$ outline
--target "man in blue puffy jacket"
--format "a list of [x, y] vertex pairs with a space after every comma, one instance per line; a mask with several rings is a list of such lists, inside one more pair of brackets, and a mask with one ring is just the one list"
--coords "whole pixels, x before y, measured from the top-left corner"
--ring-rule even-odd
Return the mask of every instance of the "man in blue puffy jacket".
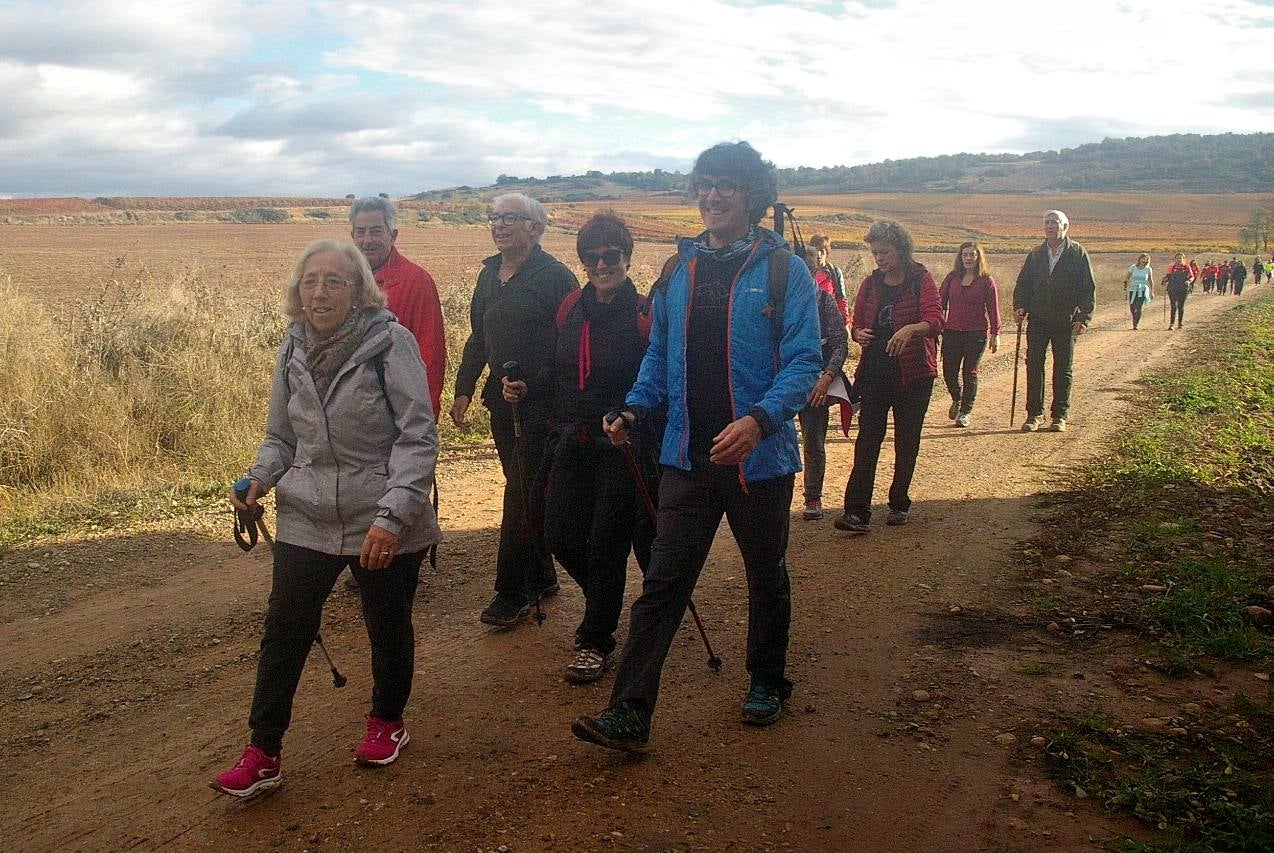
[[689, 180], [706, 230], [699, 237], [679, 239], [679, 259], [665, 289], [655, 296], [650, 343], [621, 418], [606, 425], [612, 441], [622, 444], [632, 426], [656, 408], [667, 405], [667, 425], [659, 459], [662, 467], [658, 531], [641, 597], [632, 605], [628, 638], [619, 662], [610, 707], [596, 717], [581, 716], [572, 727], [576, 737], [610, 748], [639, 751], [647, 742], [663, 664], [724, 513], [745, 563], [749, 592], [747, 666], [752, 683], [742, 706], [744, 722], [764, 726], [777, 720], [793, 686], [784, 673], [791, 615], [790, 585], [785, 560], [794, 478], [801, 465], [793, 418], [804, 405], [822, 369], [815, 286], [802, 259], [791, 254], [781, 237], [757, 224], [777, 198], [777, 172], [748, 143], [721, 143], [699, 155]]

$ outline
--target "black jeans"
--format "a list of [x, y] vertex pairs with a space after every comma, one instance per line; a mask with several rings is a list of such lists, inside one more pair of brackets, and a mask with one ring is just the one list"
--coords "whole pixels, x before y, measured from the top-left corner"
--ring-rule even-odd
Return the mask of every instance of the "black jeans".
[[534, 598], [542, 590], [556, 581], [556, 573], [541, 531], [536, 529], [528, 515], [532, 482], [540, 468], [548, 432], [548, 415], [541, 407], [522, 403], [522, 438], [516, 438], [512, 406], [496, 404], [490, 407], [491, 428], [505, 479], [495, 582], [495, 592]]
[[1145, 304], [1146, 300], [1144, 296], [1138, 296], [1131, 299], [1129, 305], [1134, 329], [1138, 328], [1142, 315], [1143, 308]]
[[1075, 338], [1072, 327], [1069, 323], [1056, 327], [1032, 316], [1028, 322], [1026, 334], [1027, 342], [1026, 375], [1027, 381], [1027, 415], [1031, 418], [1041, 416], [1043, 412], [1045, 363], [1047, 350], [1051, 347], [1053, 356], [1051, 416], [1053, 420], [1067, 418], [1073, 375], [1073, 365]]
[[926, 378], [889, 391], [864, 391], [859, 416], [859, 431], [855, 445], [854, 464], [845, 489], [844, 512], [857, 515], [867, 522], [871, 516], [872, 495], [881, 446], [885, 436], [889, 411], [893, 409], [895, 457], [893, 477], [889, 491], [888, 505], [892, 510], [909, 511], [911, 504], [909, 489], [914, 473], [920, 445], [923, 424], [933, 390], [933, 378]]
[[388, 567], [374, 572], [359, 567], [358, 556], [330, 555], [282, 542], [275, 544], [272, 580], [249, 723], [252, 743], [271, 755], [277, 755], [291, 718], [293, 698], [310, 648], [319, 630], [323, 606], [338, 576], [348, 566], [358, 581], [365, 624], [371, 647], [373, 682], [371, 715], [390, 721], [399, 721], [411, 691], [414, 669], [414, 633], [412, 623], [412, 607], [424, 551], [397, 555]]
[[792, 688], [784, 673], [791, 618], [790, 581], [784, 557], [788, 542], [794, 474], [749, 483], [746, 492], [740, 485], [737, 467], [696, 463], [691, 472], [665, 466], [661, 478], [657, 533], [641, 596], [632, 604], [628, 637], [619, 662], [611, 702], [638, 700], [649, 716], [657, 702], [662, 667], [690, 600], [723, 514], [738, 544], [747, 575], [749, 608], [746, 667], [752, 679], [774, 685], [787, 694]]
[[979, 364], [987, 345], [987, 336], [982, 331], [943, 331], [941, 346], [943, 377], [952, 400], [959, 404], [960, 413], [971, 413], [977, 392]]
[[825, 404], [820, 406], [806, 406], [797, 414], [801, 429], [804, 470], [803, 475], [804, 500], [807, 504], [816, 501], [821, 501], [826, 467], [826, 438], [829, 422], [829, 406]]
[[1184, 288], [1179, 289], [1168, 286], [1167, 290], [1170, 306], [1170, 313], [1169, 328], [1175, 324], [1180, 325], [1184, 317], [1184, 306], [1189, 292]]
[[591, 441], [582, 444], [573, 434], [562, 437], [548, 469], [544, 500], [544, 537], [549, 550], [581, 588], [585, 597], [585, 614], [575, 633], [580, 644], [608, 654], [615, 649], [614, 635], [622, 610], [628, 557], [639, 506], [633, 476], [620, 448]]

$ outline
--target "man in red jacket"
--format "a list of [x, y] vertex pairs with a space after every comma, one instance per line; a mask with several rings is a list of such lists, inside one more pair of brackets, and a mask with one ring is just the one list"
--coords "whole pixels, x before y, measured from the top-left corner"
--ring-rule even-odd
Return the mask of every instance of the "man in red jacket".
[[437, 287], [429, 273], [400, 254], [394, 244], [398, 235], [396, 210], [388, 199], [381, 197], [364, 197], [354, 202], [350, 210], [351, 238], [366, 258], [374, 274], [376, 282], [386, 297], [388, 308], [416, 339], [425, 365], [434, 418], [438, 419], [446, 356], [443, 319]]

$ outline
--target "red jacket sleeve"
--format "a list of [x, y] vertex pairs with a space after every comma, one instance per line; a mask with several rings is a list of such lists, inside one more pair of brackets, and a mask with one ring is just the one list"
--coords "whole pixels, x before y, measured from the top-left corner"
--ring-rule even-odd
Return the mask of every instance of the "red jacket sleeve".
[[928, 337], [937, 338], [943, 327], [942, 309], [937, 287], [931, 275], [927, 271], [922, 279], [919, 297], [920, 301], [920, 319], [930, 325], [930, 332]]
[[421, 327], [428, 330], [427, 335], [418, 339], [421, 346], [421, 357], [425, 364], [430, 394], [432, 400], [435, 420], [439, 417], [441, 396], [446, 364], [446, 345], [442, 310], [436, 285], [428, 272], [423, 272], [422, 283], [426, 291], [422, 307]]

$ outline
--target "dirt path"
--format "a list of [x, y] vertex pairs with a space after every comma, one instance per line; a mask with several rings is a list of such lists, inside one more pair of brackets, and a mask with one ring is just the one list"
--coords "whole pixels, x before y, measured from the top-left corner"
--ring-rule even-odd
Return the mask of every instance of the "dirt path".
[[[396, 766], [370, 773], [351, 763], [370, 686], [367, 646], [355, 597], [339, 588], [329, 603], [324, 636], [350, 684], [335, 692], [317, 655], [302, 680], [285, 754], [286, 784], [280, 792], [247, 806], [210, 792], [204, 782], [241, 750], [269, 572], [265, 553], [240, 554], [217, 519], [192, 520], [90, 541], [51, 541], [0, 556], [0, 792], [6, 827], [0, 847], [23, 850], [196, 848], [553, 849], [1073, 849], [1113, 830], [1101, 813], [1054, 809], [1028, 830], [1015, 815], [1017, 791], [1032, 788], [1038, 802], [1051, 796], [994, 742], [1016, 710], [997, 673], [974, 667], [967, 650], [1013, 641], [1013, 627], [991, 613], [1010, 582], [1011, 547], [1037, 530], [1034, 518], [1058, 471], [1094, 455], [1119, 426], [1124, 396], [1144, 369], [1192, 344], [1190, 332], [1167, 332], [1155, 321], [1132, 333], [1121, 305], [1102, 310], [1077, 350], [1073, 418], [1068, 433], [1025, 435], [1006, 427], [1013, 337], [986, 364], [973, 429], [959, 430], [945, 422], [945, 393], [934, 398], [922, 445], [912, 524], [853, 538], [794, 515], [790, 561], [795, 604], [789, 671], [798, 688], [782, 721], [762, 731], [737, 722], [744, 689], [745, 582], [728, 529], [722, 530], [696, 596], [725, 668], [711, 674], [691, 622], [683, 627], [668, 663], [649, 756], [637, 761], [577, 743], [567, 729], [574, 715], [604, 707], [611, 679], [580, 689], [560, 680], [583, 600], [571, 584], [550, 604], [547, 624], [497, 635], [480, 629], [475, 616], [488, 597], [499, 502], [499, 468], [490, 450], [451, 452], [440, 469], [448, 540], [417, 598], [418, 670], [408, 715], [414, 742]], [[1195, 295], [1189, 302], [1192, 325], [1216, 322], [1243, 298]], [[827, 501], [834, 506], [850, 465], [851, 440], [831, 441]], [[876, 499], [881, 501], [891, 466], [882, 464]]]

